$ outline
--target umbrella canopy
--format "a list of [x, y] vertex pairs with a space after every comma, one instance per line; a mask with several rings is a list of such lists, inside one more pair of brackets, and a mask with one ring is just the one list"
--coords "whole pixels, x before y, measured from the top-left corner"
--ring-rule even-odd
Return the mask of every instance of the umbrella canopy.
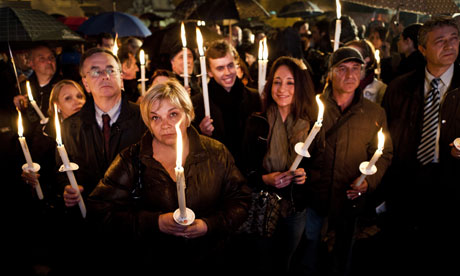
[[323, 11], [315, 4], [310, 1], [297, 1], [288, 4], [282, 7], [277, 15], [279, 17], [284, 17], [282, 18], [291, 17], [300, 17], [305, 18], [319, 15], [323, 14]]
[[0, 41], [9, 42], [25, 42], [48, 41], [83, 41], [83, 38], [71, 30], [65, 25], [57, 20], [53, 17], [39, 10], [5, 7], [0, 9]]
[[140, 19], [132, 15], [126, 13], [120, 12], [104, 12], [97, 15], [91, 17], [81, 25], [77, 30], [87, 35], [97, 35], [101, 33], [111, 33], [114, 37], [117, 33], [119, 37], [129, 37], [127, 36], [146, 37], [152, 34], [150, 31]]
[[180, 20], [185, 20], [189, 18], [196, 9], [206, 1], [207, 0], [182, 0], [176, 7], [173, 13], [172, 17], [177, 19]]
[[258, 17], [263, 18], [269, 18], [270, 16], [268, 12], [257, 1], [253, 0], [208, 0], [197, 8], [190, 18], [201, 20], [209, 21], [230, 20], [238, 20], [248, 18], [254, 18]]
[[376, 8], [380, 8], [391, 9], [421, 14], [431, 15], [448, 14], [452, 14], [460, 12], [458, 7], [453, 0], [343, 0], [341, 1], [354, 3], [372, 7]]

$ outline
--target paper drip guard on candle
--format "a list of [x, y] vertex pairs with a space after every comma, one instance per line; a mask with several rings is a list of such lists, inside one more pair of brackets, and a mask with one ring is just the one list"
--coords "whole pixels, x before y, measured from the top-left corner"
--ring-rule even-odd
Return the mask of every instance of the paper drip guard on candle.
[[186, 226], [191, 224], [193, 223], [195, 219], [195, 215], [193, 211], [191, 209], [187, 208], [186, 209], [186, 217], [184, 218], [180, 216], [180, 209], [176, 209], [174, 213], [173, 212], [173, 217], [176, 223]]

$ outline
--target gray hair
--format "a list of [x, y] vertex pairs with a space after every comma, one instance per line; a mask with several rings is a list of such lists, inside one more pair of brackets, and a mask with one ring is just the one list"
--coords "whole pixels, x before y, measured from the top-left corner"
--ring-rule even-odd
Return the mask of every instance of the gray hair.
[[418, 44], [424, 48], [426, 48], [428, 33], [439, 27], [450, 26], [456, 29], [458, 34], [459, 32], [459, 27], [457, 24], [455, 19], [449, 16], [440, 16], [429, 20], [422, 25], [419, 31], [418, 36]]

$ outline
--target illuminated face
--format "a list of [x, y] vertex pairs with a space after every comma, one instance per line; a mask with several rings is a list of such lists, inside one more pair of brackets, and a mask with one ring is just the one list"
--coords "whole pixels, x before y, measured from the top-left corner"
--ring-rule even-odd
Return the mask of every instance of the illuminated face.
[[354, 93], [356, 89], [360, 83], [360, 79], [362, 68], [362, 64], [358, 62], [354, 61], [347, 61], [349, 62], [344, 62], [338, 65], [332, 69], [332, 88], [335, 93], [344, 94]]
[[108, 38], [102, 38], [102, 44], [98, 47], [104, 48], [110, 51], [112, 51], [114, 46], [114, 39]]
[[136, 60], [134, 56], [134, 55], [129, 54], [129, 59], [125, 61], [122, 65], [123, 77], [123, 79], [127, 80], [131, 80], [136, 78], [136, 74], [139, 70]]
[[58, 96], [58, 100], [56, 104], [61, 111], [61, 115], [64, 119], [72, 115], [77, 112], [82, 108], [86, 101], [85, 97], [82, 92], [78, 90], [75, 86], [67, 84], [67, 85], [62, 86]]
[[177, 139], [175, 125], [181, 120], [180, 128], [182, 133], [183, 139], [186, 135], [186, 131], [188, 123], [185, 114], [184, 110], [172, 104], [170, 100], [159, 100], [153, 103], [150, 112], [149, 116], [150, 122], [150, 128], [153, 135], [158, 142], [164, 145], [171, 146], [175, 146]]
[[420, 45], [419, 49], [425, 57], [427, 61], [428, 66], [447, 67], [454, 63], [456, 59], [458, 54], [459, 44], [459, 35], [457, 29], [451, 26], [442, 26], [435, 29], [428, 33], [427, 37], [426, 46], [424, 47]]
[[37, 75], [46, 76], [50, 78], [55, 74], [56, 70], [56, 60], [53, 52], [49, 48], [45, 47], [40, 47], [31, 51], [31, 57], [31, 64], [30, 62], [31, 67]]
[[381, 49], [381, 48], [383, 44], [382, 37], [381, 39], [379, 32], [377, 31], [373, 31], [369, 36], [369, 41], [373, 44], [375, 49]]
[[294, 99], [295, 87], [295, 82], [294, 77], [292, 73], [287, 66], [283, 65], [276, 70], [274, 77], [271, 92], [272, 97], [279, 107], [290, 107]]
[[87, 91], [92, 94], [96, 102], [102, 98], [111, 98], [121, 96], [121, 90], [123, 87], [121, 71], [117, 62], [114, 57], [106, 53], [96, 53], [85, 59], [83, 66], [83, 71], [85, 75], [82, 79], [82, 81]]
[[224, 57], [215, 59], [209, 58], [209, 65], [210, 69], [208, 73], [210, 77], [213, 77], [216, 82], [220, 85], [227, 91], [229, 92], [233, 86], [237, 77], [236, 71], [236, 67], [234, 59], [230, 52]]
[[[183, 52], [181, 49], [171, 60], [172, 71], [179, 75], [183, 75], [184, 69], [183, 56]], [[187, 66], [188, 74], [191, 74], [193, 71], [193, 66], [194, 62], [193, 55], [190, 49], [187, 48]]]

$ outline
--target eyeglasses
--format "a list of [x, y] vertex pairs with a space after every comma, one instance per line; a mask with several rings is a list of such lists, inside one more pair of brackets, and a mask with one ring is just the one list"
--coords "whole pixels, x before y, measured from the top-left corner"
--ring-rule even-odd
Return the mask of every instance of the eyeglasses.
[[86, 73], [88, 75], [93, 78], [98, 78], [103, 74], [105, 74], [111, 76], [117, 76], [120, 72], [121, 74], [121, 70], [112, 68], [108, 68], [101, 70], [97, 69], [93, 69]]

